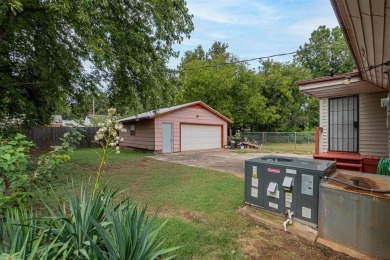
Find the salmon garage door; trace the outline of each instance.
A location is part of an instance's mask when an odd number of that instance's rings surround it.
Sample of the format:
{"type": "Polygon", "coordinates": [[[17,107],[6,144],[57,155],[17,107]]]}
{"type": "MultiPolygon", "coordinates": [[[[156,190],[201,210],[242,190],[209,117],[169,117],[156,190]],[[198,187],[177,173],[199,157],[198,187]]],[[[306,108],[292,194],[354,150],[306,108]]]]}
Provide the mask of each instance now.
{"type": "Polygon", "coordinates": [[[181,151],[196,150],[204,149],[221,148],[221,136],[222,132],[221,130],[221,126],[199,125],[185,124],[181,124],[181,151]]]}

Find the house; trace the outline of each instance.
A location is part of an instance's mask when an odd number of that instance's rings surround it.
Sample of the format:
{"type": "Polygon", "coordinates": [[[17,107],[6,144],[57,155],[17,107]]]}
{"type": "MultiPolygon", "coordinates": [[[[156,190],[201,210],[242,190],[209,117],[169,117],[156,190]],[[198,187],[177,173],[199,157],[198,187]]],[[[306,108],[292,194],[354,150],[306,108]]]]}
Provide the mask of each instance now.
{"type": "Polygon", "coordinates": [[[84,120],[83,125],[86,126],[93,126],[93,124],[89,116],[90,115],[87,115],[84,120]]]}
{"type": "Polygon", "coordinates": [[[320,123],[317,133],[316,151],[313,158],[336,160],[338,168],[366,172],[375,173],[380,158],[389,156],[389,150],[388,107],[381,107],[381,100],[387,98],[389,90],[390,48],[390,18],[388,14],[390,6],[388,1],[331,0],[334,10],[358,69],[352,73],[297,82],[300,90],[320,100],[320,123]]]}
{"type": "Polygon", "coordinates": [[[105,121],[107,117],[107,115],[102,115],[88,114],[85,118],[83,124],[85,126],[95,126],[99,123],[105,121]]]}
{"type": "Polygon", "coordinates": [[[375,173],[380,158],[389,158],[389,92],[390,52],[390,0],[330,0],[357,67],[357,72],[299,82],[300,90],[320,100],[320,124],[316,132],[316,150],[313,158],[336,160],[338,168],[352,171],[339,170],[320,184],[318,227],[318,236],[317,241],[332,248],[352,255],[360,259],[389,259],[390,253],[390,240],[386,239],[390,231],[387,218],[390,214],[390,196],[386,191],[390,186],[390,176],[372,175],[365,173],[375,173]]]}
{"type": "Polygon", "coordinates": [[[227,145],[227,125],[232,123],[232,121],[207,105],[202,102],[198,101],[171,107],[159,109],[156,113],[152,111],[129,117],[120,120],[128,131],[121,134],[125,141],[120,145],[124,146],[168,153],[202,149],[220,148],[227,145]]]}
{"type": "Polygon", "coordinates": [[[62,126],[65,127],[80,127],[81,125],[74,120],[62,120],[62,126]]]}
{"type": "Polygon", "coordinates": [[[53,115],[52,120],[51,126],[54,127],[80,127],[80,123],[79,125],[75,120],[66,120],[62,118],[62,115],[53,115]]]}
{"type": "Polygon", "coordinates": [[[61,127],[62,125],[62,116],[60,115],[53,115],[52,118],[51,126],[54,127],[61,127]]]}

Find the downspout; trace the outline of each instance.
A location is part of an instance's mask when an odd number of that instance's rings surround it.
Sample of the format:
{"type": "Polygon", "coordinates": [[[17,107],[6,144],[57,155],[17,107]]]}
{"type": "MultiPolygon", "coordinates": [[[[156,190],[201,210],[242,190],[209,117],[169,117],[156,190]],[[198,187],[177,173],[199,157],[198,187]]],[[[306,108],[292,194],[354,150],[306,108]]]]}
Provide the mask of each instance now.
{"type": "Polygon", "coordinates": [[[322,131],[322,127],[316,127],[315,140],[315,153],[313,154],[318,155],[319,153],[320,139],[320,135],[322,131]]]}
{"type": "MultiPolygon", "coordinates": [[[[387,80],[388,96],[388,100],[390,100],[390,66],[387,71],[384,73],[387,73],[387,80]]],[[[390,158],[390,135],[389,137],[390,133],[389,128],[388,129],[388,158],[390,158]]],[[[389,125],[389,121],[388,123],[389,117],[389,111],[390,107],[388,105],[387,108],[387,128],[389,125]]]]}

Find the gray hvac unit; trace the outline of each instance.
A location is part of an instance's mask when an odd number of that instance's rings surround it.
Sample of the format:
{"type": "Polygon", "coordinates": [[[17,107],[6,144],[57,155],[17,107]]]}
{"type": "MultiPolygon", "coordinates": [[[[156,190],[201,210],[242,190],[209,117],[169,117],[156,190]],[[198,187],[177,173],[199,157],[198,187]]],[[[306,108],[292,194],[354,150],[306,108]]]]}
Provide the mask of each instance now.
{"type": "Polygon", "coordinates": [[[331,161],[275,156],[266,156],[245,161],[245,202],[254,206],[262,208],[277,213],[284,213],[288,210],[293,211],[295,218],[311,224],[317,225],[318,221],[319,184],[323,176],[329,176],[336,171],[336,162],[331,161]]]}

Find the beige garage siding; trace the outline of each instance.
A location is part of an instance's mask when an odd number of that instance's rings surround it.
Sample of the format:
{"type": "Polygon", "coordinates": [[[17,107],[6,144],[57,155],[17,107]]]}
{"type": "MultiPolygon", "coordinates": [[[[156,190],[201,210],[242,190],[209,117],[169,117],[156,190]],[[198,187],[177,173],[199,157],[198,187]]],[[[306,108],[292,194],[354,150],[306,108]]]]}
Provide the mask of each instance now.
{"type": "Polygon", "coordinates": [[[382,108],[380,102],[381,99],[387,97],[387,92],[379,92],[381,93],[361,94],[359,98],[359,151],[361,155],[384,156],[388,156],[388,130],[386,126],[386,119],[387,115],[386,108],[382,108]]]}
{"type": "Polygon", "coordinates": [[[126,129],[128,131],[124,133],[120,133],[120,136],[124,138],[124,142],[120,144],[123,146],[137,148],[148,150],[154,150],[155,146],[154,139],[154,120],[143,120],[143,121],[127,123],[122,123],[126,129]],[[135,124],[135,136],[131,136],[130,127],[133,124],[135,124]]]}

